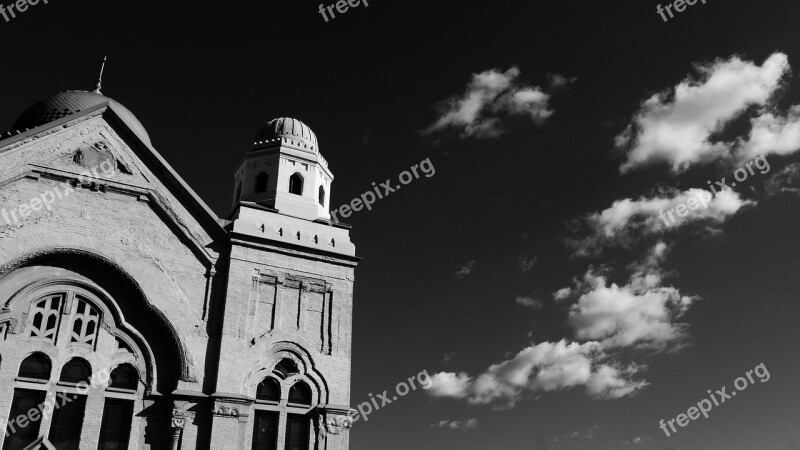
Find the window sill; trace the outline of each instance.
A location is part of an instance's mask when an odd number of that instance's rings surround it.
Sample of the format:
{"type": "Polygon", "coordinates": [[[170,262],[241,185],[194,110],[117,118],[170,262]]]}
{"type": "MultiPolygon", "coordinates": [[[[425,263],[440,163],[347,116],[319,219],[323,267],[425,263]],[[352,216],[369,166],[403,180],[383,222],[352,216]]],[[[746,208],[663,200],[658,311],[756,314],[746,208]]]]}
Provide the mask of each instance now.
{"type": "Polygon", "coordinates": [[[35,378],[21,377],[17,377],[16,376],[15,381],[28,383],[43,384],[47,384],[50,380],[35,378]]]}

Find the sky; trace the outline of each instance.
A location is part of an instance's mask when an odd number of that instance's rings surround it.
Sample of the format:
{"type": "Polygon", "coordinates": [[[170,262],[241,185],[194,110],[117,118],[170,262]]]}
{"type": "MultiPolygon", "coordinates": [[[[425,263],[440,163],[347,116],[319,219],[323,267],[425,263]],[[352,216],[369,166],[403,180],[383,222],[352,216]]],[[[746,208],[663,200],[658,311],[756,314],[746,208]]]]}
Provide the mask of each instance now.
{"type": "Polygon", "coordinates": [[[355,284],[352,399],[354,409],[413,376],[430,381],[357,420],[350,432],[352,450],[478,449],[800,449],[799,360],[790,346],[800,341],[798,291],[800,204],[800,51],[796,22],[800,7],[797,2],[701,0],[659,15],[669,3],[648,0],[478,3],[369,1],[325,21],[316,3],[306,1],[181,4],[49,0],[0,25],[2,51],[0,129],[9,128],[26,106],[63,89],[93,89],[103,55],[108,55],[102,91],[132,110],[148,131],[157,150],[221,218],[230,215],[234,171],[260,126],[276,116],[298,117],[314,130],[333,174],[332,205],[342,205],[420,163],[431,169],[366,209],[345,218],[360,257],[355,284]]]}

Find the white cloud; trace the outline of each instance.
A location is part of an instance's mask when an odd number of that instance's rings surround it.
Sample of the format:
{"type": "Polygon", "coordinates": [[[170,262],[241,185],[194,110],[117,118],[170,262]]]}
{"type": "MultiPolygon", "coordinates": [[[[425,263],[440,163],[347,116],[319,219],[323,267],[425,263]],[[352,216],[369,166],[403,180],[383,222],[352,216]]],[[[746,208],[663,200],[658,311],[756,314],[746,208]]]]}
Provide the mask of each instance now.
{"type": "MultiPolygon", "coordinates": [[[[442,104],[439,118],[421,133],[427,135],[451,128],[459,132],[460,137],[480,137],[485,138],[499,136],[505,132],[501,119],[510,115],[526,116],[537,124],[541,124],[554,113],[549,106],[550,95],[539,87],[523,85],[519,80],[520,70],[514,66],[504,72],[494,69],[474,74],[463,96],[453,96],[442,104]]],[[[552,87],[562,87],[573,80],[562,77],[558,78],[554,76],[550,79],[552,87]]]]}
{"type": "Polygon", "coordinates": [[[577,387],[583,387],[589,395],[598,398],[617,398],[630,395],[648,384],[644,381],[633,381],[633,377],[640,369],[637,365],[632,365],[621,369],[609,363],[598,342],[577,343],[563,340],[557,342],[545,342],[532,345],[522,350],[511,359],[491,366],[482,374],[473,378],[464,373],[457,374],[445,372],[437,373],[432,377],[433,385],[427,392],[433,396],[465,399],[472,404],[485,404],[500,401],[512,407],[522,394],[553,391],[577,387]]]}
{"type": "Polygon", "coordinates": [[[471,275],[471,274],[474,269],[476,263],[475,259],[461,265],[460,264],[454,272],[457,278],[463,279],[471,275]]]}
{"type": "Polygon", "coordinates": [[[582,294],[571,308],[568,320],[579,339],[599,341],[604,351],[619,348],[637,348],[664,349],[671,345],[679,345],[686,338],[686,325],[678,322],[697,298],[681,294],[677,288],[662,286],[664,275],[660,265],[669,250],[664,242],[658,242],[643,261],[630,265],[634,270],[627,285],[619,286],[614,283],[609,284],[606,277],[590,269],[576,289],[582,294]]]}
{"type": "Polygon", "coordinates": [[[593,254],[605,245],[621,244],[626,245],[635,238],[660,235],[699,222],[712,226],[720,224],[744,207],[754,205],[754,201],[742,199],[739,193],[730,189],[720,191],[708,201],[711,192],[701,189],[693,188],[682,192],[674,189],[668,189],[651,197],[641,197],[635,200],[628,198],[615,201],[608,209],[588,215],[583,224],[589,229],[586,237],[578,239],[567,239],[568,244],[573,248],[578,256],[593,254]],[[669,213],[680,205],[688,205],[685,217],[681,217],[674,211],[671,217],[676,220],[671,220],[669,213]],[[690,205],[695,205],[696,209],[689,209],[690,205]]]}
{"type": "Polygon", "coordinates": [[[517,304],[536,310],[543,308],[545,304],[542,300],[535,298],[531,296],[516,296],[515,300],[517,304]]]}
{"type": "Polygon", "coordinates": [[[576,304],[572,306],[569,317],[569,323],[574,327],[578,339],[596,340],[600,341],[604,349],[639,347],[664,348],[668,345],[685,339],[685,325],[677,322],[697,298],[683,295],[676,288],[659,286],[661,275],[657,273],[648,273],[633,277],[629,285],[621,286],[613,283],[609,285],[605,277],[588,273],[586,282],[592,286],[589,291],[581,295],[576,304]]]}
{"type": "Polygon", "coordinates": [[[772,113],[765,113],[751,121],[752,128],[747,139],[740,140],[736,153],[739,161],[744,162],[758,156],[771,154],[784,155],[790,154],[800,149],[800,106],[794,106],[783,116],[777,116],[772,113]]]}
{"type": "Polygon", "coordinates": [[[568,287],[567,287],[560,289],[553,293],[553,295],[554,299],[558,302],[565,300],[570,297],[571,293],[572,293],[572,289],[568,287]]]}
{"type": "Polygon", "coordinates": [[[443,420],[431,426],[433,427],[441,429],[459,430],[466,431],[471,430],[477,428],[478,424],[478,420],[475,418],[471,418],[466,420],[443,420]]]}
{"type": "MultiPolygon", "coordinates": [[[[667,162],[674,172],[681,171],[694,164],[729,157],[731,144],[713,141],[714,137],[733,119],[744,113],[751,107],[764,107],[779,87],[784,76],[789,70],[788,57],[782,53],[774,53],[761,65],[735,57],[695,66],[700,79],[686,79],[673,88],[656,94],[644,101],[627,129],[616,137],[616,146],[626,150],[627,159],[620,168],[622,172],[657,162],[667,162]]],[[[796,115],[792,120],[792,126],[782,128],[779,121],[765,116],[756,123],[764,129],[754,134],[754,141],[749,152],[770,143],[779,144],[781,149],[792,147],[787,143],[792,137],[796,115]]]]}
{"type": "Polygon", "coordinates": [[[439,372],[431,376],[431,384],[427,392],[434,397],[444,397],[463,398],[467,396],[472,380],[466,373],[439,372]]]}

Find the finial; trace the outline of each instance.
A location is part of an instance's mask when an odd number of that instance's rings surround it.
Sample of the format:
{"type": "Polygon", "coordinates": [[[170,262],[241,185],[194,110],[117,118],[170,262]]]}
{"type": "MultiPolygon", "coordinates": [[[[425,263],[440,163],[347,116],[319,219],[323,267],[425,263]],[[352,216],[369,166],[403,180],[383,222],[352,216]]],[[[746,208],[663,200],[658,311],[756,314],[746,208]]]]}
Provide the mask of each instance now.
{"type": "Polygon", "coordinates": [[[101,92],[102,78],[104,69],[106,62],[106,56],[104,56],[103,62],[102,62],[100,74],[97,83],[96,87],[93,93],[98,94],[102,94],[101,92]]]}

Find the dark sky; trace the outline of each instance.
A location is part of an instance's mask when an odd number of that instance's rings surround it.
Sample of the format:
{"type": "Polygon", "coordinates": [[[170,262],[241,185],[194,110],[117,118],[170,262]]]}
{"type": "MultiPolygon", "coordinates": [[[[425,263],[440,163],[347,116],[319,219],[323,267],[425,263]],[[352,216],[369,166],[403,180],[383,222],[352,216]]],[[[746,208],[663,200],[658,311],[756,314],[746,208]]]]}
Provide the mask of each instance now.
{"type": "MultiPolygon", "coordinates": [[[[108,54],[102,92],[130,108],[149,131],[155,148],[221,218],[230,214],[234,170],[261,125],[280,115],[300,118],[314,130],[335,177],[331,204],[340,205],[429,157],[436,171],[347,219],[361,262],[356,273],[352,407],[422,371],[471,376],[468,391],[448,396],[417,390],[357,422],[350,433],[352,450],[451,449],[800,449],[799,358],[789,345],[800,340],[797,269],[800,265],[800,201],[791,184],[799,159],[793,149],[769,156],[770,173],[753,175],[735,191],[749,206],[664,231],[640,214],[630,236],[621,231],[584,256],[569,241],[590,237],[599,224],[586,217],[624,199],[668,197],[733,173],[738,142],[748,136],[753,118],[769,114],[794,119],[791,107],[800,103],[799,2],[706,0],[663,22],[652,0],[529,2],[406,2],[373,0],[326,23],[310,1],[178,3],[49,0],[0,25],[2,48],[0,129],[9,128],[19,114],[37,100],[66,89],[93,89],[102,56],[108,54]],[[631,369],[627,381],[649,383],[616,399],[591,394],[585,382],[545,389],[534,380],[554,367],[542,364],[508,392],[481,403],[474,380],[523,351],[561,342],[590,345],[642,324],[620,321],[603,335],[579,334],[575,314],[591,300],[592,287],[573,282],[601,270],[622,288],[658,240],[669,249],[655,270],[664,277],[649,299],[673,288],[694,299],[682,311],[643,325],[675,332],[617,346],[603,343],[591,365],[631,369]],[[703,157],[674,172],[661,149],[689,134],[673,133],[653,145],[659,155],[632,171],[619,172],[636,145],[615,145],[615,140],[637,117],[686,125],[709,119],[720,151],[694,150],[703,157]],[[547,94],[546,117],[520,113],[511,87],[484,103],[484,133],[471,133],[461,124],[420,134],[444,115],[448,99],[461,99],[481,72],[511,79],[518,92],[547,94]],[[736,96],[705,81],[738,62],[753,70],[766,69],[765,61],[775,54],[787,56],[789,66],[764,98],[729,113],[712,116],[736,96]],[[699,402],[763,362],[771,374],[668,438],[659,428],[659,419],[670,420],[699,402]],[[673,89],[688,78],[713,93],[687,106],[649,115],[642,103],[655,93],[665,93],[661,105],[677,103],[673,89]],[[551,293],[570,285],[573,296],[556,302],[551,293]],[[553,86],[553,74],[563,76],[564,86],[553,86]],[[521,270],[520,259],[536,264],[521,270]]],[[[593,325],[625,315],[608,311],[583,317],[593,325]]],[[[562,381],[572,374],[548,372],[562,381]]]]}

